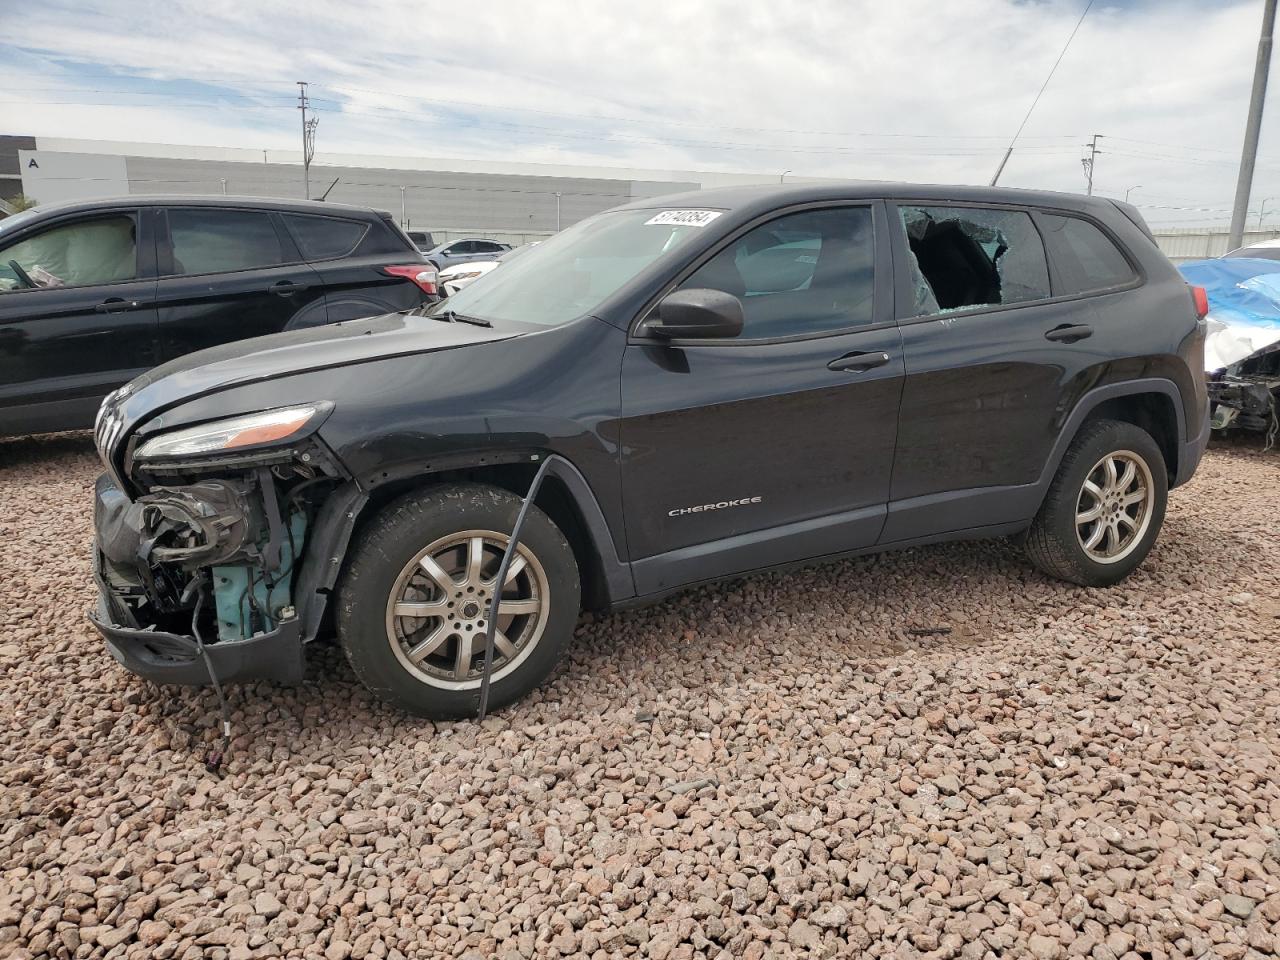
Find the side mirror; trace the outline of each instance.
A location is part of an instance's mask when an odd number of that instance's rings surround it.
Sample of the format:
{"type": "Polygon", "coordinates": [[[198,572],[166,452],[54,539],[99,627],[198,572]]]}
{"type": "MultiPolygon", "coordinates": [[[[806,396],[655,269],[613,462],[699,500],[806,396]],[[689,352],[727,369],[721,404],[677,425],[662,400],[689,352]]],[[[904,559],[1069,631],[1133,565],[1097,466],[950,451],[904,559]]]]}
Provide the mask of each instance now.
{"type": "Polygon", "coordinates": [[[734,295],[716,290],[695,288],[674,291],[659,302],[654,313],[645,325],[645,330],[652,335],[666,339],[703,339],[736,337],[743,331],[744,315],[742,302],[734,295]]]}

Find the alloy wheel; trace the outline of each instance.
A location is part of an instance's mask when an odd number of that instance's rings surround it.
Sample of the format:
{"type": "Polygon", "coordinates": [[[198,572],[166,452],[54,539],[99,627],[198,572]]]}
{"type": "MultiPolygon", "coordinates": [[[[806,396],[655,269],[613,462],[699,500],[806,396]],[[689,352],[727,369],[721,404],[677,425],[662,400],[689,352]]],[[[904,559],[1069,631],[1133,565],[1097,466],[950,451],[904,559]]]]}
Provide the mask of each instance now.
{"type": "Polygon", "coordinates": [[[492,531],[467,530],[441,538],[426,546],[405,565],[389,595],[386,613],[387,637],[400,663],[417,679],[432,686],[456,690],[479,687],[483,667],[486,629],[494,591],[500,592],[492,677],[494,683],[518,667],[537,645],[549,615],[548,582],[540,561],[525,544],[519,543],[501,588],[496,583],[498,568],[509,541],[506,535],[492,531]]]}
{"type": "Polygon", "coordinates": [[[1150,469],[1144,459],[1132,451],[1122,450],[1106,454],[1088,473],[1078,496],[1075,521],[1078,542],[1089,558],[1098,563],[1109,564],[1121,561],[1134,550],[1148,529],[1153,512],[1155,488],[1150,469]]]}

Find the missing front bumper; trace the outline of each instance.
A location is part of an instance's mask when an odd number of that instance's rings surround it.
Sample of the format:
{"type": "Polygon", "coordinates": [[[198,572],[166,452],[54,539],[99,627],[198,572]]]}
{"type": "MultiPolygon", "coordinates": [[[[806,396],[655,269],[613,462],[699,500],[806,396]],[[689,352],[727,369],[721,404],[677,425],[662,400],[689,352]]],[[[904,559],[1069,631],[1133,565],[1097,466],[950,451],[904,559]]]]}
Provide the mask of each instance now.
{"type": "MultiPolygon", "coordinates": [[[[205,662],[198,652],[194,637],[112,624],[104,597],[97,610],[89,615],[90,621],[102,636],[112,657],[132,673],[157,683],[187,685],[206,685],[212,682],[205,662]]],[[[282,622],[274,631],[245,640],[220,642],[204,645],[220,683],[253,680],[272,680],[292,684],[301,682],[305,669],[305,658],[299,621],[294,619],[282,622]]]]}
{"type": "MultiPolygon", "coordinates": [[[[161,683],[196,685],[211,684],[210,666],[219,683],[265,679],[291,683],[301,682],[305,665],[302,621],[287,603],[281,607],[289,613],[263,622],[250,636],[215,636],[211,620],[202,653],[190,626],[195,618],[183,587],[182,562],[195,567],[223,561],[229,552],[228,533],[233,547],[243,539],[244,515],[235,511],[231,499],[221,512],[205,508],[207,503],[190,496],[155,501],[165,512],[159,523],[184,522],[186,515],[178,509],[190,500],[191,526],[206,524],[195,548],[166,548],[166,562],[156,563],[155,530],[141,506],[132,504],[108,478],[102,476],[96,485],[94,575],[99,594],[97,609],[89,614],[90,621],[104,638],[112,657],[136,675],[161,683]]],[[[226,487],[208,483],[215,496],[226,487]]],[[[206,491],[194,485],[177,493],[206,491]]]]}

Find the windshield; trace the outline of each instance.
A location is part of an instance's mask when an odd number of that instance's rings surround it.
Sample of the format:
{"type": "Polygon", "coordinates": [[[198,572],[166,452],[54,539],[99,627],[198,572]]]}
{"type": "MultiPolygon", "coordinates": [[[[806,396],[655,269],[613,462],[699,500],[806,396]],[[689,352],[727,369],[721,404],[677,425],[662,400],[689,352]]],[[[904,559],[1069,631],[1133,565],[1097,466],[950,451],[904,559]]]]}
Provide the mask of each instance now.
{"type": "Polygon", "coordinates": [[[445,310],[499,324],[506,322],[553,326],[590,314],[607,298],[663,254],[684,245],[718,214],[710,211],[697,211],[705,215],[674,224],[669,211],[646,209],[608,212],[581,222],[521,253],[444,301],[436,312],[445,310]]]}

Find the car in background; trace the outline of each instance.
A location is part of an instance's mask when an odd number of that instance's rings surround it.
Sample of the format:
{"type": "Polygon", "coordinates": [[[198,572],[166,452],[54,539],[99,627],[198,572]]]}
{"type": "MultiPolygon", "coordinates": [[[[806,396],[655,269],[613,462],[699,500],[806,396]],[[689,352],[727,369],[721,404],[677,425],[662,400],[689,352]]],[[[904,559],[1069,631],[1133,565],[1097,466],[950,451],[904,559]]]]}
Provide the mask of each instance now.
{"type": "Polygon", "coordinates": [[[537,245],[539,241],[532,242],[516,247],[496,256],[490,260],[480,260],[458,264],[441,270],[439,276],[439,287],[441,296],[451,296],[494,269],[501,263],[508,261],[537,245]]]}
{"type": "Polygon", "coordinates": [[[500,262],[499,257],[489,260],[461,263],[445,268],[439,272],[439,287],[441,295],[446,297],[454,294],[497,267],[500,262]]]}
{"type": "Polygon", "coordinates": [[[0,221],[0,436],[89,428],[104,396],[154,366],[195,351],[262,335],[406,310],[437,299],[436,274],[386,213],[352,206],[305,201],[196,197],[134,197],[41,206],[0,221]]]}
{"type": "Polygon", "coordinates": [[[418,230],[407,230],[406,234],[419,251],[426,252],[430,250],[436,245],[432,235],[430,232],[418,230]]]}
{"type": "Polygon", "coordinates": [[[444,242],[424,252],[425,259],[439,270],[461,263],[492,260],[496,257],[511,249],[511,245],[487,239],[472,238],[444,242]]]}
{"type": "MultiPolygon", "coordinates": [[[[1189,283],[1204,289],[1207,305],[1204,355],[1213,430],[1241,430],[1262,433],[1269,448],[1280,434],[1280,262],[1278,257],[1232,255],[1179,264],[1178,268],[1189,283]]],[[[1242,250],[1258,252],[1258,244],[1242,250]]]]}
{"type": "Polygon", "coordinates": [[[1225,258],[1248,258],[1257,259],[1280,260],[1280,238],[1261,241],[1236,249],[1225,254],[1225,258]]]}

